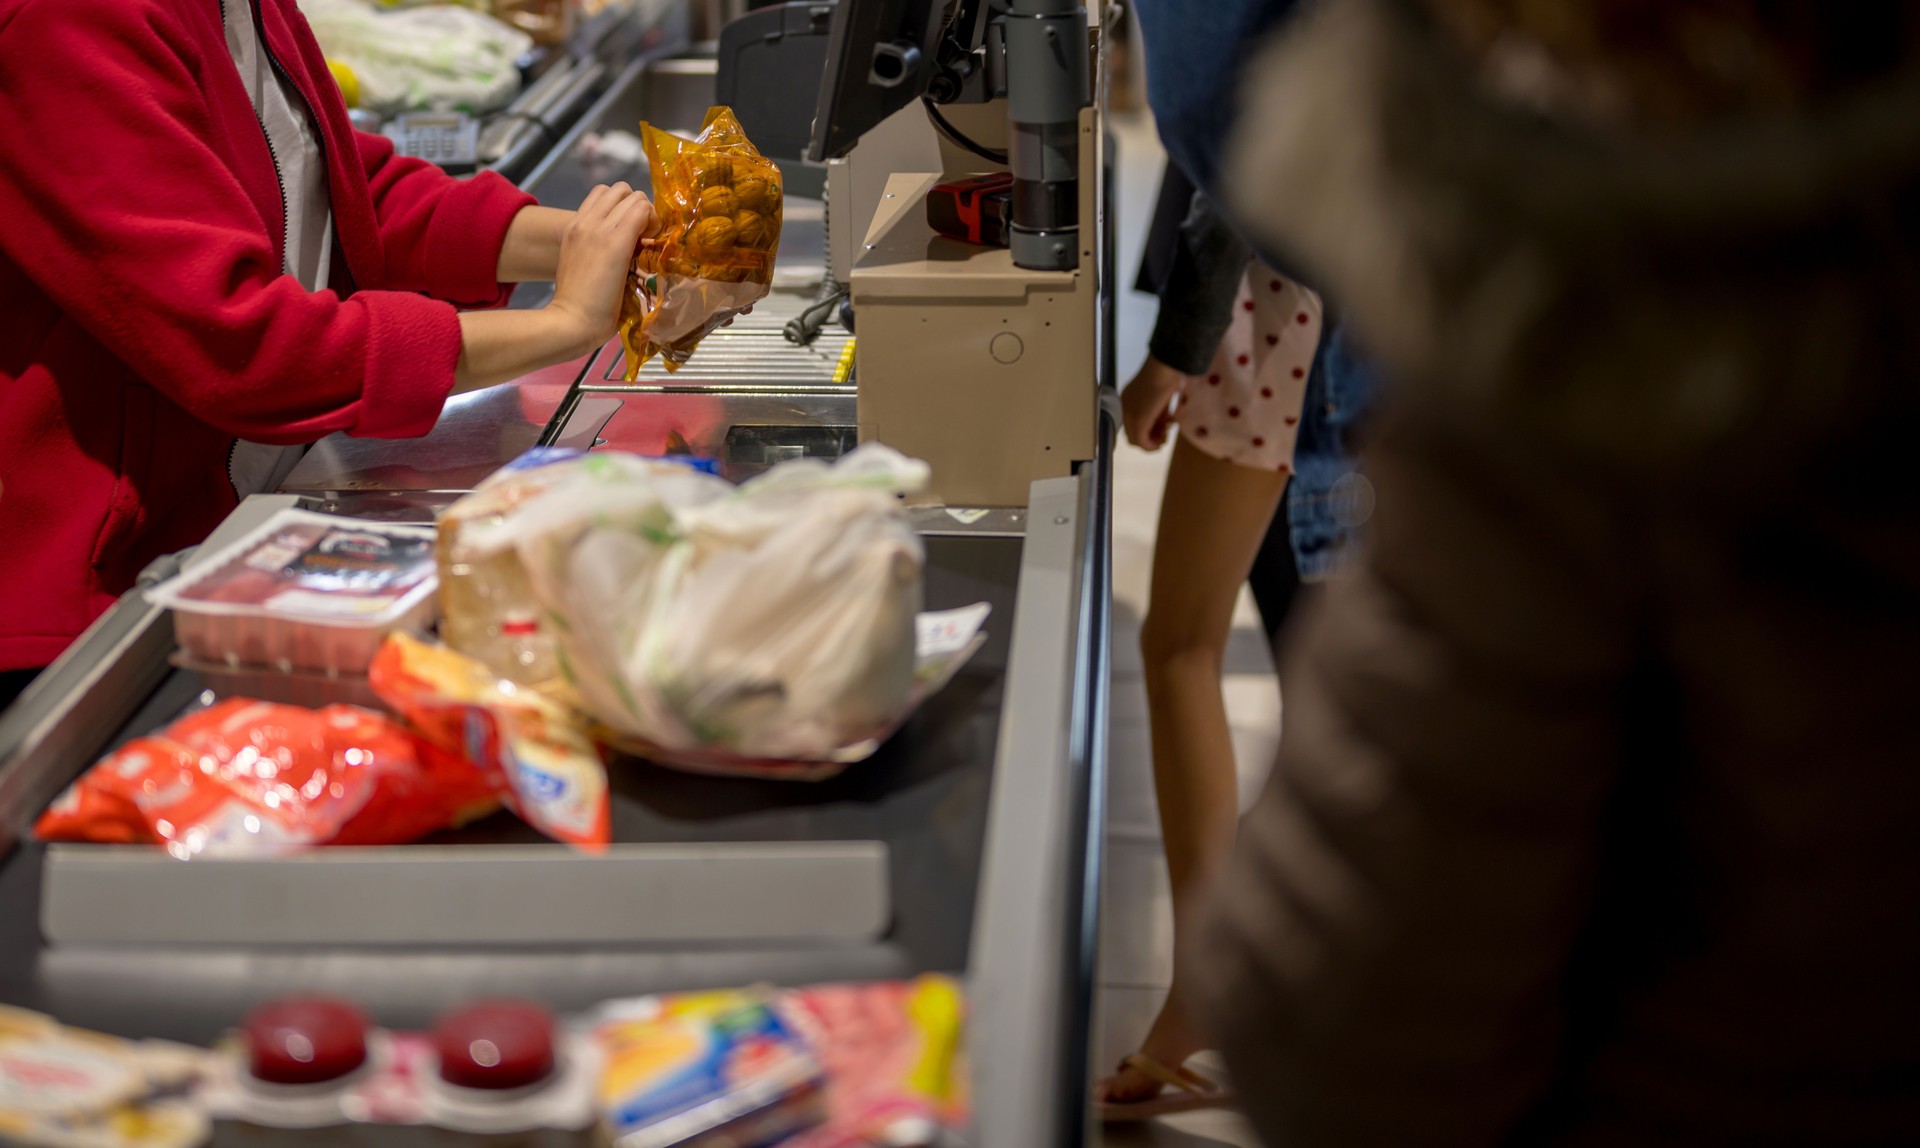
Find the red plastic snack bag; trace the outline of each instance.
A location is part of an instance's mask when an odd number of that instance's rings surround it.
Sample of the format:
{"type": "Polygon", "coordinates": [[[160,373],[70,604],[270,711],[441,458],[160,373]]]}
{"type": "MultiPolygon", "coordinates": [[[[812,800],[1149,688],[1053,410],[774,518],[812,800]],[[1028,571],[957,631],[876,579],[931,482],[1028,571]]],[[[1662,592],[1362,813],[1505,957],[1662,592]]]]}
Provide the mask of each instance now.
{"type": "Polygon", "coordinates": [[[551,838],[592,851],[602,850],[611,840],[610,798],[604,761],[569,709],[534,689],[498,678],[484,663],[453,650],[398,633],[387,638],[370,667],[369,682],[381,699],[444,750],[463,754],[500,779],[506,804],[523,820],[551,838]]]}
{"type": "Polygon", "coordinates": [[[184,717],[162,732],[132,741],[93,766],[44,813],[35,828],[41,840],[161,844],[175,857],[278,854],[318,845],[402,844],[490,811],[498,805],[499,783],[469,762],[427,744],[390,719],[355,707],[337,705],[318,710],[234,698],[184,717]]]}

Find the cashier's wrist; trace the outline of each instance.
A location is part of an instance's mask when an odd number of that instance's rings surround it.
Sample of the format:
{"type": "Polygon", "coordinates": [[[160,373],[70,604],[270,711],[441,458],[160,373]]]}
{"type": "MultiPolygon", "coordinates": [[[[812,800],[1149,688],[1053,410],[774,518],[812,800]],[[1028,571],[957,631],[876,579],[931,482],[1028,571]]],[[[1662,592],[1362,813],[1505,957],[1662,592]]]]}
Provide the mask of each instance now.
{"type": "Polygon", "coordinates": [[[553,326],[556,341],[566,348],[566,358],[578,357],[595,351],[612,333],[605,322],[588,315],[564,301],[557,299],[543,308],[542,312],[553,326]]]}

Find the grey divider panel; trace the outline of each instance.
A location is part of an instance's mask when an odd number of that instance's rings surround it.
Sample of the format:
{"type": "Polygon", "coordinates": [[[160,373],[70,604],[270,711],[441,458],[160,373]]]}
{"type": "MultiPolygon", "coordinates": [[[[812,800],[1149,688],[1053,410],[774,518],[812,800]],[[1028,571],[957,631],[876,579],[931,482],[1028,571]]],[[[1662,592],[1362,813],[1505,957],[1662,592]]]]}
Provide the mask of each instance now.
{"type": "Polygon", "coordinates": [[[1069,751],[1080,646],[1080,602],[1092,509],[1086,476],[1034,482],[1019,583],[1019,613],[1015,624],[988,829],[989,850],[983,869],[973,940],[970,1042],[977,1099],[974,1143],[997,1148],[1053,1144],[1067,1105],[1083,1103],[1082,1097],[1060,1097],[1057,1065],[1082,1036],[1064,1031],[1061,999],[1070,939],[1069,854],[1074,838],[1069,751]]]}
{"type": "Polygon", "coordinates": [[[105,846],[53,846],[47,851],[41,925],[49,944],[374,946],[664,944],[789,942],[850,943],[872,940],[886,929],[891,915],[886,846],[878,841],[651,845],[621,844],[596,857],[557,846],[427,846],[326,850],[288,858],[175,860],[153,849],[105,846]]]}

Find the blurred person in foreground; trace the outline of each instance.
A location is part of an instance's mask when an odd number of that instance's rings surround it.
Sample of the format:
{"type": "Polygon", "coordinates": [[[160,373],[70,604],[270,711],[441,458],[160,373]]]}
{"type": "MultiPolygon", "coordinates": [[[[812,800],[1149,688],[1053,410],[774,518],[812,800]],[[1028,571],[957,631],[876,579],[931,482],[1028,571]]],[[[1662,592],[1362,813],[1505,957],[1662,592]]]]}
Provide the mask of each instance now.
{"type": "Polygon", "coordinates": [[[1353,577],[1330,585],[1286,659],[1283,748],[1193,946],[1199,1016],[1219,1038],[1248,1114],[1272,1145],[1920,1144],[1920,755],[1913,726],[1920,631],[1920,482],[1911,463],[1920,410],[1920,6],[1893,2],[1573,0],[1331,0],[1296,24],[1259,63],[1228,168],[1240,219],[1298,260],[1396,382],[1363,459],[1378,495],[1369,551],[1353,577]]]}

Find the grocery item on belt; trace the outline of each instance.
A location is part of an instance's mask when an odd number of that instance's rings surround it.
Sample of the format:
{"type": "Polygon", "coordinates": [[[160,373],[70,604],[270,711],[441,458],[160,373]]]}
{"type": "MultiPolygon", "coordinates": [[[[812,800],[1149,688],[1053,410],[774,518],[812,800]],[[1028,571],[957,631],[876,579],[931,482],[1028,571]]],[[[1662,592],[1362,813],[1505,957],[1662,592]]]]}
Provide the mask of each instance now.
{"type": "Polygon", "coordinates": [[[945,687],[987,640],[982,630],[991,608],[984,602],[957,609],[922,613],[915,619],[915,656],[913,681],[904,703],[884,726],[859,739],[846,742],[830,752],[814,756],[758,757],[723,748],[663,747],[644,738],[595,727],[601,740],[615,749],[691,772],[792,781],[821,781],[870,756],[910,718],[923,701],[945,687]]]}
{"type": "Polygon", "coordinates": [[[444,511],[437,520],[440,590],[443,613],[440,636],[449,646],[483,663],[496,677],[536,686],[558,678],[554,634],[514,553],[475,554],[464,542],[467,524],[491,521],[550,488],[569,472],[568,464],[582,455],[576,449],[534,447],[486,479],[444,511]]]}
{"type": "Polygon", "coordinates": [[[368,677],[377,694],[434,745],[472,760],[502,782],[506,804],[523,820],[554,839],[591,850],[603,849],[610,839],[610,801],[605,770],[600,754],[567,707],[531,689],[497,678],[486,666],[453,650],[397,633],[380,649],[368,677]]]}
{"type": "Polygon", "coordinates": [[[431,528],[352,519],[287,508],[233,544],[148,592],[148,599],[173,611],[177,638],[193,656],[214,663],[362,674],[388,631],[424,629],[433,619],[437,578],[431,528]]]}
{"type": "Polygon", "coordinates": [[[594,1031],[603,1061],[598,1100],[601,1131],[616,1148],[764,1148],[818,1124],[823,1117],[821,1068],[804,1043],[783,1020],[764,992],[741,991],[659,996],[605,1005],[594,1031]]]}
{"type": "Polygon", "coordinates": [[[859,1148],[880,1144],[905,1148],[944,1143],[947,1131],[963,1127],[968,1117],[968,1095],[961,1040],[965,1007],[961,986],[950,978],[931,974],[914,980],[826,985],[781,992],[775,1007],[801,1035],[826,1069],[827,1121],[787,1142],[784,1148],[859,1148]]]}
{"type": "Polygon", "coordinates": [[[57,1148],[191,1148],[208,1140],[212,1127],[204,1111],[187,1097],[187,1090],[211,1067],[205,1052],[158,1041],[130,1041],[64,1026],[41,1014],[0,1005],[0,1142],[57,1148]]]}
{"type": "MultiPolygon", "coordinates": [[[[558,642],[562,674],[608,741],[664,763],[713,771],[815,776],[865,756],[904,719],[927,685],[940,683],[974,647],[971,641],[924,666],[916,655],[925,553],[898,497],[925,482],[926,466],[879,445],[865,445],[832,464],[807,459],[784,463],[738,487],[678,466],[602,451],[578,460],[548,490],[492,519],[466,524],[461,542],[471,556],[515,552],[558,642]],[[790,761],[812,763],[807,769],[781,772],[790,761]]],[[[973,639],[985,607],[975,607],[973,639]]]]}
{"type": "Polygon", "coordinates": [[[41,840],[161,844],[175,857],[273,855],[319,845],[402,844],[491,811],[499,803],[497,781],[458,754],[439,750],[384,716],[340,704],[318,710],[233,698],[184,717],[161,732],[132,740],[92,767],[46,810],[35,827],[41,840]]]}
{"type": "Polygon", "coordinates": [[[476,1001],[445,1013],[429,1033],[396,1032],[373,1026],[351,1002],[321,997],[294,997],[271,1001],[254,1010],[226,1042],[196,1098],[216,1116],[263,1127],[320,1128],[348,1123],[426,1125],[474,1134],[503,1134],[541,1129],[582,1130],[592,1125],[594,1089],[599,1076],[598,1046],[584,1031],[561,1026],[545,1008],[527,1001],[476,1001]]]}
{"type": "Polygon", "coordinates": [[[626,352],[626,381],[633,382],[644,364],[657,353],[670,373],[688,361],[700,340],[769,292],[781,229],[783,193],[781,171],[751,145],[731,108],[711,107],[698,136],[690,142],[643,122],[642,136],[652,178],[660,231],[636,252],[622,306],[620,333],[626,352]]]}

